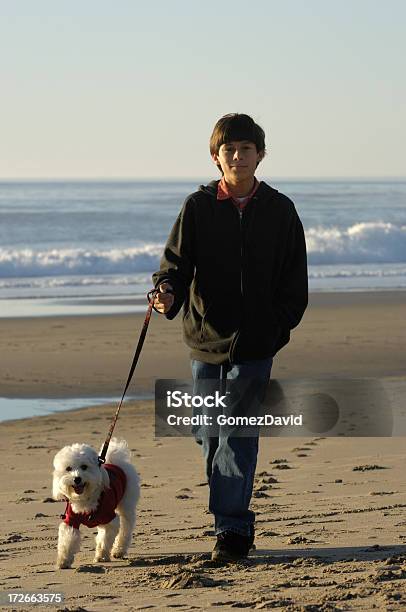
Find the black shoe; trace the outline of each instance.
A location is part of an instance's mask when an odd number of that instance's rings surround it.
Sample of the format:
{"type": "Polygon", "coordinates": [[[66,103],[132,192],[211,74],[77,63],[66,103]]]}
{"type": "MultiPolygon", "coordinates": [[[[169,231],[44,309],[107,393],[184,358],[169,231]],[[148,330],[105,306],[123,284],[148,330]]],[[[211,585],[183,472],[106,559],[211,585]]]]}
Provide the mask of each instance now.
{"type": "Polygon", "coordinates": [[[211,556],[212,561],[225,562],[235,562],[247,558],[250,549],[253,543],[253,535],[245,536],[229,531],[225,531],[217,535],[217,542],[211,556]]]}
{"type": "Polygon", "coordinates": [[[250,526],[250,535],[248,536],[249,538],[249,550],[256,550],[256,547],[254,543],[255,539],[255,527],[252,523],[250,526]]]}

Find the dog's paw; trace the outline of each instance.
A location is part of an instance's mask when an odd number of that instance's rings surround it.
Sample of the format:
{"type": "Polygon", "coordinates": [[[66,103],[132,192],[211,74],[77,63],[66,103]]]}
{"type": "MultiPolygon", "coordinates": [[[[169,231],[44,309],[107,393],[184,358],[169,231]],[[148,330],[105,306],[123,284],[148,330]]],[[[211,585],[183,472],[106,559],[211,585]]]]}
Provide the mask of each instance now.
{"type": "Polygon", "coordinates": [[[116,559],[123,559],[126,555],[126,551],[121,549],[113,549],[112,552],[112,557],[116,559]]]}
{"type": "Polygon", "coordinates": [[[58,559],[55,565],[55,568],[58,569],[70,569],[72,566],[72,561],[66,560],[67,559],[62,560],[58,559]]]}
{"type": "Polygon", "coordinates": [[[94,562],[97,563],[110,562],[111,560],[110,555],[107,553],[103,553],[105,554],[97,554],[94,558],[94,562]]]}

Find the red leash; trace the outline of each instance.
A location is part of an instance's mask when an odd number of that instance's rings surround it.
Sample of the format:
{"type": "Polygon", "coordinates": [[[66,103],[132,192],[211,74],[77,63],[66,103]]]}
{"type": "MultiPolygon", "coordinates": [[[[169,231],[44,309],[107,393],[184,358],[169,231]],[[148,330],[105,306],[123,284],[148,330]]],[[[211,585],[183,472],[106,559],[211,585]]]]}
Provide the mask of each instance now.
{"type": "Polygon", "coordinates": [[[153,308],[155,311],[154,304],[154,300],[157,293],[159,292],[157,288],[148,292],[147,297],[149,303],[146,315],[141,333],[138,342],[129,374],[121,399],[117,408],[111,424],[101,452],[99,458],[98,456],[99,466],[106,462],[105,461],[108,448],[118,417],[125,395],[130,383],[138,361],[144,342],[147,332],[153,308]]]}

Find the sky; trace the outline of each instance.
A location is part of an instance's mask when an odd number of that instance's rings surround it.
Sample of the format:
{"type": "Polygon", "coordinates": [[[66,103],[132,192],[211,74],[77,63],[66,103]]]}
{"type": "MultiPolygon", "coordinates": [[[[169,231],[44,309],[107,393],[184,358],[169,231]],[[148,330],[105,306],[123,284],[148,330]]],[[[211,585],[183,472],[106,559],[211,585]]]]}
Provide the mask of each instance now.
{"type": "Polygon", "coordinates": [[[341,3],[325,0],[192,1],[181,0],[142,2],[135,0],[35,0],[0,0],[0,178],[177,178],[214,177],[218,174],[209,154],[208,142],[216,120],[228,112],[248,112],[266,131],[267,155],[259,168],[261,177],[406,177],[406,64],[406,3],[402,0],[345,0],[341,3]]]}

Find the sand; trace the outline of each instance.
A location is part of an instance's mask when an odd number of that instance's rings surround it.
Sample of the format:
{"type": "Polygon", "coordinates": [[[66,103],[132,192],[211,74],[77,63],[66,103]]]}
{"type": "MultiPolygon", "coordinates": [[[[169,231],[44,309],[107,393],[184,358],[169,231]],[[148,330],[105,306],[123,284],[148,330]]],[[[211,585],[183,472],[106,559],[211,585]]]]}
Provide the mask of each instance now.
{"type": "MultiPolygon", "coordinates": [[[[127,439],[143,483],[137,525],[128,559],[96,565],[92,562],[94,548],[93,531],[82,527],[83,546],[71,570],[54,570],[59,515],[64,509],[62,502],[50,502],[53,455],[65,444],[83,440],[98,448],[106,433],[114,406],[110,405],[0,423],[2,474],[0,576],[1,590],[33,590],[63,591],[66,601],[55,608],[62,610],[106,610],[243,608],[285,610],[406,610],[406,509],[404,467],[405,438],[352,438],[313,436],[305,438],[262,438],[252,507],[257,514],[257,550],[243,563],[218,568],[209,561],[214,541],[211,515],[207,513],[207,492],[200,449],[191,438],[153,438],[153,400],[125,403],[115,433],[127,439]]],[[[75,397],[119,395],[125,380],[142,321],[138,315],[0,320],[0,338],[2,358],[0,397],[75,397]]],[[[272,376],[278,380],[322,376],[377,378],[395,389],[392,399],[401,409],[404,405],[405,363],[405,332],[404,319],[406,292],[314,294],[301,326],[292,335],[292,341],[276,358],[272,376]]],[[[188,353],[181,343],[179,321],[169,322],[155,315],[132,391],[151,388],[156,377],[189,377],[188,353]]]]}

